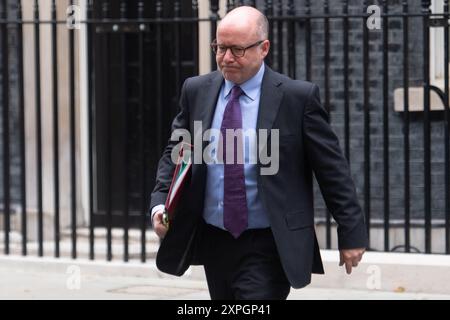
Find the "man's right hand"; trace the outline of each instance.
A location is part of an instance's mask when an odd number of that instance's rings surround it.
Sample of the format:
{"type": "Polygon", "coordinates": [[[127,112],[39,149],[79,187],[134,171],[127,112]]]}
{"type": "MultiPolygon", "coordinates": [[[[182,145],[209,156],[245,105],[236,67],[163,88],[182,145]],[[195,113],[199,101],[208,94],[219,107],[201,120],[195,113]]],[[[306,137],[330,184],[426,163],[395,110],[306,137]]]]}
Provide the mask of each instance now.
{"type": "Polygon", "coordinates": [[[154,214],[152,224],[153,222],[153,229],[160,239],[163,239],[165,236],[168,230],[168,229],[163,223],[163,210],[159,210],[154,214]]]}

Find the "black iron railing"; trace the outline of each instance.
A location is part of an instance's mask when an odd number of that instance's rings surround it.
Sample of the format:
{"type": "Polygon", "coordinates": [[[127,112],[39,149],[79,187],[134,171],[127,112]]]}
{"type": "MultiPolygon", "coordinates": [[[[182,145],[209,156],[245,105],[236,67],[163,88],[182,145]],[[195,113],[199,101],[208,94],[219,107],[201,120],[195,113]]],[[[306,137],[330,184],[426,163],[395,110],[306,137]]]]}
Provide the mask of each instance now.
{"type": "MultiPolygon", "coordinates": [[[[88,257],[93,260],[97,254],[95,230],[106,229],[105,259],[113,260],[113,228],[123,229],[123,261],[131,259],[129,229],[140,230],[140,260],[144,262],[148,256],[146,232],[149,228],[148,203],[158,159],[170,132],[170,123],[177,110],[177,102],[183,80],[199,73],[200,51],[208,49],[208,43],[202,44],[199,35],[202,24],[210,25],[210,39],[214,38],[220,15],[219,1],[209,0],[208,17],[199,17],[199,1],[86,1],[86,17],[77,21],[81,29],[68,28],[66,19],[58,19],[65,10],[54,0],[47,9],[37,0],[32,3],[32,16],[23,19],[25,8],[20,1],[2,0],[0,10],[1,55],[2,62],[1,97],[2,228],[4,254],[13,254],[10,233],[16,232],[21,234],[20,253],[27,256],[30,243],[36,244],[36,255],[44,256],[45,239],[51,239],[55,258],[61,256],[62,227],[70,232],[70,257],[78,258],[79,228],[88,228],[88,257]],[[87,171],[82,173],[80,153],[80,85],[86,82],[87,171]],[[84,82],[78,76],[82,57],[78,55],[81,42],[75,37],[85,28],[87,54],[85,64],[88,75],[84,82]],[[52,185],[51,235],[46,231],[44,205],[44,183],[52,185]],[[33,91],[34,133],[30,133],[24,96],[33,91]],[[44,172],[43,145],[52,145],[51,175],[44,172]],[[51,142],[43,139],[45,113],[51,113],[51,142]],[[34,79],[24,79],[24,63],[33,56],[34,79]],[[33,54],[24,54],[24,34],[33,34],[33,54]],[[88,197],[83,208],[78,201],[83,192],[82,174],[87,174],[88,197]],[[51,55],[51,70],[44,82],[42,60],[51,55]],[[30,213],[36,221],[36,234],[30,239],[30,213]],[[51,27],[49,38],[42,39],[43,27],[51,27]],[[44,89],[51,86],[51,99],[43,99],[44,89]],[[61,134],[67,128],[69,139],[62,145],[61,134]],[[43,41],[51,41],[51,51],[44,51],[43,41]],[[68,210],[62,210],[62,198],[68,198],[68,210]],[[66,82],[61,82],[61,71],[67,69],[66,82]],[[34,170],[27,170],[27,161],[32,158],[34,170]],[[41,19],[45,10],[49,10],[50,20],[41,19]],[[67,169],[69,180],[62,180],[62,175],[67,169]],[[68,185],[68,194],[62,194],[63,185],[68,185]],[[28,192],[32,192],[35,199],[31,204],[28,192]],[[67,50],[61,50],[61,43],[67,43],[67,50]],[[32,81],[34,91],[25,86],[32,81]],[[68,121],[59,121],[64,113],[68,121]],[[66,92],[66,99],[61,99],[61,92],[66,92]],[[12,227],[12,219],[20,222],[12,227]],[[68,163],[62,165],[67,153],[68,163]]],[[[389,5],[388,1],[380,1],[381,30],[371,30],[366,25],[374,16],[366,11],[371,2],[338,1],[302,1],[227,1],[226,10],[245,4],[256,6],[269,17],[272,48],[266,62],[273,68],[294,78],[317,82],[321,88],[323,105],[329,112],[352,170],[372,240],[375,232],[382,231],[382,243],[379,247],[372,241],[371,249],[388,251],[395,250],[450,253],[450,236],[449,69],[444,67],[443,89],[436,86],[430,78],[430,30],[444,29],[444,47],[431,48],[444,52],[444,66],[449,66],[448,1],[444,1],[442,11],[430,12],[430,1],[402,1],[400,5],[389,5]],[[410,112],[410,94],[403,94],[403,112],[394,112],[394,89],[400,88],[409,93],[411,85],[423,89],[423,112],[410,112]],[[431,111],[431,92],[437,93],[444,108],[440,111],[431,111]],[[411,238],[411,230],[416,227],[423,229],[424,239],[419,241],[411,238]],[[399,243],[390,237],[390,230],[400,229],[404,239],[399,243]],[[432,239],[442,243],[442,249],[433,249],[432,239]],[[444,229],[443,238],[434,236],[436,228],[444,229]]],[[[324,221],[325,234],[322,247],[333,248],[333,221],[318,197],[316,206],[318,226],[324,221]]],[[[215,69],[215,57],[208,52],[211,69],[215,69]]]]}

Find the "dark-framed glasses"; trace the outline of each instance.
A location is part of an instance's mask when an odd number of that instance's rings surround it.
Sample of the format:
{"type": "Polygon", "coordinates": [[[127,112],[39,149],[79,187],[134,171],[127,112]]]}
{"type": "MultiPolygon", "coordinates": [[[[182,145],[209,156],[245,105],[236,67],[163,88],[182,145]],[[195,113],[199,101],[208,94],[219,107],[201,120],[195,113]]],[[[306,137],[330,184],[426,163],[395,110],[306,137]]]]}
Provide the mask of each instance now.
{"type": "Polygon", "coordinates": [[[213,51],[216,55],[222,56],[226,54],[227,50],[230,49],[234,57],[239,58],[244,56],[246,51],[246,50],[259,45],[263,43],[266,40],[261,40],[250,45],[246,47],[234,46],[226,46],[217,44],[217,40],[215,40],[211,43],[211,47],[213,51]]]}

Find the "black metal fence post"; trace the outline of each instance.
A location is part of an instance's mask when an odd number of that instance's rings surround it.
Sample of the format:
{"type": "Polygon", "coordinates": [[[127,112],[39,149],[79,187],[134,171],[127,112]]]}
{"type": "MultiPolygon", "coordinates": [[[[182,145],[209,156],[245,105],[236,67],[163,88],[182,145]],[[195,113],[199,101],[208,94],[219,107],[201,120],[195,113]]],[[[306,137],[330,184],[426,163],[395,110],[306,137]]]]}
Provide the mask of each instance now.
{"type": "Polygon", "coordinates": [[[232,0],[227,0],[226,9],[227,14],[230,11],[234,8],[234,1],[232,0]]]}
{"type": "MultiPolygon", "coordinates": [[[[283,30],[284,24],[284,20],[282,19],[277,19],[276,22],[277,37],[276,41],[277,45],[276,47],[277,59],[277,71],[282,73],[284,72],[283,45],[285,37],[284,36],[283,30]]],[[[277,16],[279,17],[283,15],[283,2],[282,0],[278,0],[277,7],[277,16]]]]}
{"type": "MultiPolygon", "coordinates": [[[[144,85],[145,81],[144,76],[144,24],[142,24],[140,30],[138,38],[138,44],[139,82],[139,109],[140,119],[139,123],[140,143],[140,147],[139,156],[141,164],[140,172],[141,176],[140,180],[141,186],[141,214],[142,218],[141,225],[141,262],[146,262],[146,241],[147,219],[147,204],[146,173],[145,138],[147,134],[144,123],[145,118],[144,103],[144,85]]],[[[157,24],[157,56],[156,63],[158,67],[160,64],[160,47],[161,25],[157,24]]],[[[138,19],[142,20],[144,17],[144,1],[139,1],[138,6],[138,19]]],[[[157,7],[157,12],[156,16],[160,18],[161,12],[160,1],[157,7]]],[[[157,69],[156,73],[158,78],[160,77],[160,69],[157,69]]],[[[157,115],[157,119],[159,120],[161,116],[157,115]]],[[[158,144],[158,152],[160,147],[158,144]]]]}
{"type": "MultiPolygon", "coordinates": [[[[125,152],[123,156],[124,160],[124,184],[123,207],[123,214],[124,218],[123,229],[124,234],[123,243],[123,259],[125,263],[129,260],[129,214],[130,216],[129,207],[129,172],[130,160],[129,162],[130,147],[128,142],[129,130],[128,131],[129,123],[129,107],[127,99],[128,89],[129,91],[128,84],[127,47],[127,38],[126,33],[122,32],[120,35],[121,49],[121,81],[120,79],[121,87],[121,102],[125,115],[124,123],[125,143],[125,152]]],[[[127,4],[125,0],[121,0],[120,5],[120,21],[127,22],[127,4]]]]}
{"type": "Polygon", "coordinates": [[[162,92],[163,88],[162,83],[162,76],[163,72],[162,67],[163,42],[162,35],[162,24],[157,22],[162,18],[162,13],[163,9],[161,0],[156,2],[156,58],[155,56],[156,64],[156,80],[157,99],[156,103],[157,135],[157,151],[162,153],[163,145],[162,141],[163,139],[162,131],[163,129],[163,112],[162,92]]]}
{"type": "Polygon", "coordinates": [[[343,16],[344,14],[343,23],[343,54],[344,76],[344,82],[343,86],[344,94],[344,141],[345,155],[350,166],[351,165],[350,160],[350,117],[349,94],[349,35],[348,37],[349,29],[348,6],[348,0],[343,0],[343,16]]]}
{"type": "MultiPolygon", "coordinates": [[[[219,9],[219,1],[217,0],[210,0],[210,11],[211,31],[211,35],[210,39],[212,40],[216,38],[217,24],[217,22],[220,18],[218,13],[219,9]]],[[[216,70],[217,67],[216,62],[215,56],[211,53],[211,70],[216,70]]]]}
{"type": "Polygon", "coordinates": [[[34,0],[34,42],[35,64],[35,94],[36,120],[36,164],[37,184],[36,189],[38,221],[38,255],[43,257],[43,220],[42,185],[42,134],[41,111],[41,92],[40,51],[40,34],[39,11],[39,5],[38,0],[34,0]]]}
{"type": "MultiPolygon", "coordinates": [[[[324,31],[325,35],[324,40],[324,57],[325,63],[324,67],[325,87],[325,95],[324,106],[329,115],[330,113],[330,91],[329,78],[330,44],[330,40],[329,19],[328,17],[329,13],[329,1],[325,0],[324,7],[324,12],[325,16],[324,23],[324,31]]],[[[329,210],[326,210],[326,246],[329,250],[331,247],[331,214],[329,210]]]]}
{"type": "Polygon", "coordinates": [[[55,250],[54,254],[56,258],[60,256],[60,224],[59,177],[59,122],[58,89],[58,55],[57,44],[58,46],[57,37],[57,25],[56,0],[52,0],[51,8],[52,26],[52,76],[53,94],[52,98],[53,112],[53,159],[54,173],[53,171],[54,179],[54,232],[55,250]]]}
{"type": "Polygon", "coordinates": [[[311,13],[310,0],[305,0],[305,16],[306,14],[305,23],[305,34],[304,32],[305,38],[305,61],[306,79],[307,81],[311,81],[311,69],[312,53],[311,32],[311,17],[310,19],[311,13]]]}
{"type": "Polygon", "coordinates": [[[94,77],[93,66],[96,60],[92,48],[93,41],[92,41],[94,26],[89,20],[93,19],[94,0],[88,0],[87,15],[88,22],[86,26],[87,46],[89,51],[87,64],[88,84],[87,88],[88,92],[88,144],[89,144],[88,149],[89,195],[89,247],[89,260],[95,260],[95,245],[94,240],[95,236],[94,231],[94,199],[93,192],[94,194],[93,181],[94,177],[93,162],[93,121],[94,105],[93,92],[92,88],[95,81],[94,77]]]}
{"type": "MultiPolygon", "coordinates": [[[[264,11],[264,12],[268,19],[269,25],[269,39],[273,45],[273,37],[274,39],[273,30],[273,25],[274,27],[273,18],[273,1],[271,0],[265,0],[264,11]]],[[[269,52],[268,56],[266,58],[266,63],[270,65],[272,65],[273,61],[273,50],[272,48],[269,52]]]]}
{"type": "Polygon", "coordinates": [[[19,141],[20,163],[20,183],[21,225],[22,247],[22,255],[27,256],[27,204],[26,181],[26,162],[25,139],[25,118],[24,87],[24,78],[23,74],[24,70],[23,65],[23,38],[22,31],[23,33],[22,22],[22,8],[20,0],[17,6],[17,33],[18,79],[18,97],[19,115],[18,119],[20,135],[19,141]]]}
{"type": "Polygon", "coordinates": [[[2,99],[3,107],[2,105],[3,148],[3,203],[4,225],[4,242],[5,244],[4,251],[7,256],[10,252],[10,240],[9,236],[10,232],[10,199],[11,201],[10,188],[10,126],[9,122],[10,114],[9,83],[9,65],[8,42],[8,25],[6,21],[8,17],[7,1],[3,0],[0,15],[1,19],[4,20],[1,24],[2,50],[2,99]]]}
{"type": "MultiPolygon", "coordinates": [[[[363,86],[364,94],[363,99],[364,121],[364,209],[366,220],[367,232],[369,239],[369,248],[370,246],[370,240],[371,208],[370,204],[371,198],[370,199],[371,186],[370,179],[371,181],[370,170],[371,166],[370,159],[370,103],[369,80],[370,76],[369,69],[369,37],[367,24],[368,16],[366,13],[362,21],[363,35],[363,57],[362,61],[363,65],[363,86]]],[[[364,0],[364,8],[368,7],[368,1],[364,0]]]]}
{"type": "MultiPolygon", "coordinates": [[[[77,199],[76,176],[76,131],[75,97],[75,50],[74,25],[73,28],[69,29],[69,96],[70,138],[70,187],[71,199],[70,203],[71,221],[71,229],[72,251],[71,255],[74,260],[77,256],[77,221],[76,212],[77,208],[76,205],[77,199]]],[[[73,0],[70,0],[70,5],[73,5],[73,0]]]]}
{"type": "MultiPolygon", "coordinates": [[[[199,55],[198,38],[199,26],[199,22],[194,20],[193,23],[193,47],[194,45],[193,53],[195,69],[195,74],[199,74],[199,55]]],[[[196,0],[192,0],[192,15],[197,18],[198,18],[198,12],[199,14],[198,7],[198,1],[196,0]]]]}
{"type": "Polygon", "coordinates": [[[408,33],[409,29],[408,10],[408,4],[407,0],[404,0],[402,5],[403,15],[402,23],[403,25],[403,89],[404,93],[403,104],[404,107],[403,112],[403,118],[404,124],[403,129],[404,141],[404,181],[404,211],[405,227],[404,231],[405,241],[405,251],[410,253],[410,124],[409,101],[409,38],[408,33]]]}
{"type": "MultiPolygon", "coordinates": [[[[111,181],[112,183],[111,175],[113,174],[111,162],[112,150],[112,141],[108,138],[106,144],[107,142],[106,170],[105,185],[106,183],[106,195],[105,199],[106,207],[106,223],[107,261],[111,261],[113,257],[112,250],[112,190],[111,181]]],[[[110,91],[110,71],[109,53],[111,48],[110,45],[110,34],[105,32],[104,36],[106,55],[104,60],[105,68],[105,88],[104,92],[106,93],[105,97],[107,114],[105,116],[107,120],[106,123],[106,138],[111,136],[111,121],[112,117],[111,102],[109,93],[110,91]]],[[[102,22],[108,22],[109,18],[109,3],[105,1],[102,6],[102,22]]]]}
{"type": "Polygon", "coordinates": [[[429,27],[430,1],[422,0],[423,26],[423,88],[424,92],[423,97],[424,108],[423,115],[424,127],[423,125],[424,163],[424,183],[425,189],[424,189],[425,237],[425,253],[431,253],[431,153],[430,149],[431,143],[430,103],[430,56],[429,39],[430,41],[429,27]]]}
{"type": "Polygon", "coordinates": [[[175,63],[174,68],[175,66],[174,74],[175,72],[175,96],[178,98],[180,95],[181,64],[180,49],[181,44],[180,41],[180,35],[181,31],[179,22],[181,17],[180,16],[181,5],[179,0],[174,0],[174,32],[173,30],[174,37],[174,51],[175,63]]]}
{"type": "Polygon", "coordinates": [[[382,3],[384,16],[382,20],[382,28],[383,32],[382,36],[383,42],[383,85],[383,165],[383,170],[384,210],[384,250],[389,252],[390,248],[389,242],[390,206],[389,177],[389,109],[388,105],[389,95],[388,88],[389,90],[389,54],[388,31],[389,27],[387,13],[388,15],[388,5],[386,0],[383,0],[382,3]]]}
{"type": "MultiPolygon", "coordinates": [[[[297,24],[296,21],[293,19],[288,22],[288,36],[287,34],[288,40],[288,74],[291,78],[296,79],[297,72],[296,71],[296,66],[297,68],[296,61],[296,28],[297,24]]],[[[289,17],[295,17],[295,6],[293,0],[289,0],[288,5],[287,13],[289,17]]]]}
{"type": "MultiPolygon", "coordinates": [[[[445,198],[445,249],[446,254],[450,254],[450,122],[450,107],[449,78],[449,68],[445,67],[444,72],[445,103],[444,104],[445,110],[444,114],[445,118],[444,134],[445,152],[445,186],[444,190],[445,198]]],[[[444,27],[444,66],[450,66],[449,47],[449,26],[444,27]]],[[[445,22],[449,20],[449,4],[448,0],[444,0],[444,5],[443,9],[445,22]]]]}

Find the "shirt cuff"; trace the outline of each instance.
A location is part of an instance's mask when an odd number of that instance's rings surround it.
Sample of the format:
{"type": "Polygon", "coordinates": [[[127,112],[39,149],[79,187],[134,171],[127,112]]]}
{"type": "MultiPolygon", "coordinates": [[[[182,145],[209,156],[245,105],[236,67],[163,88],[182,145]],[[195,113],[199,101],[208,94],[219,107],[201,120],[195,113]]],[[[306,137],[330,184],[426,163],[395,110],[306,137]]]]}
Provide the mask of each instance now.
{"type": "Polygon", "coordinates": [[[154,206],[151,210],[151,223],[153,227],[153,218],[156,213],[156,212],[160,211],[163,211],[165,207],[164,204],[162,204],[154,206]]]}

